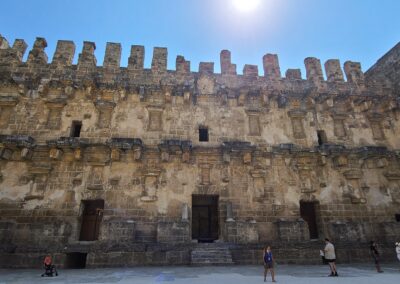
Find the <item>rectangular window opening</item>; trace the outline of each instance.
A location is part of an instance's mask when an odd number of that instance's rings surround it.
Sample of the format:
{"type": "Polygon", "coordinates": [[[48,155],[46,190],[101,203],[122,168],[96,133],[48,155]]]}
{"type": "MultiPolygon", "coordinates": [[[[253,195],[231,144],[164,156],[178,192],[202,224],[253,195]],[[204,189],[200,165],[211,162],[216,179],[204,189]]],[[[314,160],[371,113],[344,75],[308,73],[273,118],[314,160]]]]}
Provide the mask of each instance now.
{"type": "Polygon", "coordinates": [[[199,128],[199,141],[202,142],[207,142],[209,141],[209,137],[208,130],[207,128],[199,128]]]}
{"type": "Polygon", "coordinates": [[[73,137],[80,137],[82,125],[82,122],[80,121],[73,121],[72,124],[71,128],[71,132],[70,136],[73,137]]]}

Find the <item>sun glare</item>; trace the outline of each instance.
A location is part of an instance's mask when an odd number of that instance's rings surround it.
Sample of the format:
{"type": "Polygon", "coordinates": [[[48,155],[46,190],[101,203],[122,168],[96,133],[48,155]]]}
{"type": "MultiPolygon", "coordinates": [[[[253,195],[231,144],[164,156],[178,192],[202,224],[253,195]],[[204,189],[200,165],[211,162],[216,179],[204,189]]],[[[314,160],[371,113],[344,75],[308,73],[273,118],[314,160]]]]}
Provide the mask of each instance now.
{"type": "Polygon", "coordinates": [[[233,0],[233,3],[236,9],[241,12],[249,12],[253,11],[259,7],[261,2],[261,0],[233,0]]]}

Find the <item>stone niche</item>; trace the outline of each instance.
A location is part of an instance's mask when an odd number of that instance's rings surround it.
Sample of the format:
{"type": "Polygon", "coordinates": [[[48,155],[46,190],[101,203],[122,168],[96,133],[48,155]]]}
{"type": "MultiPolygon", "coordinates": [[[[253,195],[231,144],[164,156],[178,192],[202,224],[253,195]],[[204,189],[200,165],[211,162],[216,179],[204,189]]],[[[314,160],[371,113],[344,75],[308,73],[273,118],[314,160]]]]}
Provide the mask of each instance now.
{"type": "Polygon", "coordinates": [[[211,183],[210,175],[211,171],[211,165],[205,164],[201,165],[200,166],[200,185],[210,185],[211,183]]]}
{"type": "Polygon", "coordinates": [[[384,175],[389,183],[389,188],[393,203],[400,204],[400,172],[394,171],[388,171],[384,173],[384,175]]]}
{"type": "Polygon", "coordinates": [[[306,138],[303,122],[304,119],[306,115],[306,112],[301,110],[292,110],[288,112],[288,114],[291,120],[294,138],[298,139],[302,139],[306,138]]]}
{"type": "Polygon", "coordinates": [[[56,130],[60,129],[61,125],[62,112],[65,105],[66,105],[66,101],[62,100],[54,100],[52,101],[47,101],[46,105],[48,109],[47,123],[47,127],[52,130],[56,130]]]}
{"type": "Polygon", "coordinates": [[[300,188],[302,193],[313,193],[317,190],[316,189],[313,184],[313,178],[312,171],[309,169],[301,169],[299,170],[300,184],[300,188]]]}
{"type": "Polygon", "coordinates": [[[159,169],[147,169],[144,173],[142,178],[143,182],[142,187],[143,185],[142,193],[140,199],[141,201],[148,202],[153,202],[157,200],[157,192],[159,188],[161,183],[160,180],[161,174],[161,170],[159,169]]]}
{"type": "Polygon", "coordinates": [[[343,196],[351,198],[350,199],[353,204],[363,204],[367,202],[365,195],[360,185],[360,180],[362,177],[362,171],[358,169],[351,169],[353,170],[348,170],[343,173],[347,181],[347,185],[348,186],[344,188],[343,196]]]}
{"type": "Polygon", "coordinates": [[[162,119],[163,109],[158,107],[149,107],[148,110],[148,130],[151,131],[162,131],[162,119]]]}
{"type": "Polygon", "coordinates": [[[107,101],[97,101],[95,104],[98,111],[98,120],[97,124],[99,128],[109,128],[111,123],[112,116],[114,107],[115,107],[115,103],[107,101]]]}
{"type": "Polygon", "coordinates": [[[381,114],[374,113],[370,115],[369,114],[368,118],[373,136],[374,139],[377,140],[384,140],[385,138],[385,137],[382,126],[382,122],[383,118],[381,114]]]}
{"type": "Polygon", "coordinates": [[[346,115],[344,114],[335,114],[331,117],[333,118],[334,128],[334,135],[338,138],[345,138],[347,134],[346,135],[345,123],[346,115]]]}
{"type": "Polygon", "coordinates": [[[87,183],[86,188],[92,190],[103,190],[104,188],[104,166],[102,165],[92,165],[90,171],[87,181],[87,183]]]}
{"type": "Polygon", "coordinates": [[[44,198],[44,195],[46,191],[49,174],[51,170],[51,166],[32,166],[28,168],[28,173],[20,178],[20,184],[29,184],[30,188],[29,193],[23,198],[27,201],[36,199],[40,200],[44,198]]]}
{"type": "Polygon", "coordinates": [[[7,128],[8,125],[10,121],[11,115],[13,114],[14,108],[18,102],[16,98],[8,96],[7,97],[1,96],[0,97],[0,128],[7,128]]]}
{"type": "Polygon", "coordinates": [[[247,112],[249,124],[249,135],[254,136],[259,136],[261,135],[260,118],[260,114],[257,112],[249,111],[247,112]]]}
{"type": "Polygon", "coordinates": [[[250,185],[250,189],[249,187],[252,197],[253,201],[260,202],[264,201],[265,195],[265,183],[266,171],[261,169],[254,169],[250,171],[250,174],[252,178],[252,182],[250,185]]]}

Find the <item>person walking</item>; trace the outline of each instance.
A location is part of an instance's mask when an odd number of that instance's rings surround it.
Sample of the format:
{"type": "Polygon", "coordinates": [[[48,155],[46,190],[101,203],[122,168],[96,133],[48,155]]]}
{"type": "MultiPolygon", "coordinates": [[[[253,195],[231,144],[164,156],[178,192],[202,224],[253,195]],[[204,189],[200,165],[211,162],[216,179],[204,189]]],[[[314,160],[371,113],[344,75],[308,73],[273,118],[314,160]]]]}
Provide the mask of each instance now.
{"type": "Polygon", "coordinates": [[[374,261],[376,269],[378,273],[382,273],[383,271],[381,270],[380,263],[380,256],[379,252],[377,248],[377,243],[376,245],[375,241],[371,241],[370,244],[370,253],[374,261]]]}
{"type": "Polygon", "coordinates": [[[400,242],[397,242],[396,245],[395,252],[396,250],[397,257],[400,262],[400,242]]]}
{"type": "Polygon", "coordinates": [[[336,257],[334,245],[332,244],[328,238],[326,238],[325,241],[325,245],[324,252],[325,258],[328,263],[330,267],[331,273],[329,276],[338,276],[336,265],[336,257]]]}
{"type": "Polygon", "coordinates": [[[272,281],[273,282],[277,282],[275,281],[274,264],[274,259],[272,253],[271,247],[269,246],[265,247],[264,247],[263,253],[264,269],[264,282],[266,282],[266,278],[269,270],[271,271],[272,281]]]}

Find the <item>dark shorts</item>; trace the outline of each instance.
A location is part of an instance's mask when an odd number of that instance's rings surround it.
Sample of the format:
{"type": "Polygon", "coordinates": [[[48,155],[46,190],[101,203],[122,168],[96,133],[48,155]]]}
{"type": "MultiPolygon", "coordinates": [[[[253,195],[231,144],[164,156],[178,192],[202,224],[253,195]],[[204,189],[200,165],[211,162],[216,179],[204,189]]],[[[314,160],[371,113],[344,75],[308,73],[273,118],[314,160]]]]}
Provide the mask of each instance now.
{"type": "Polygon", "coordinates": [[[327,263],[328,262],[329,263],[336,262],[336,259],[325,259],[327,263]]]}
{"type": "Polygon", "coordinates": [[[373,256],[373,257],[375,264],[379,264],[379,257],[373,256]]]}
{"type": "Polygon", "coordinates": [[[264,263],[264,268],[267,269],[273,269],[274,267],[273,266],[273,262],[268,262],[264,263]]]}

